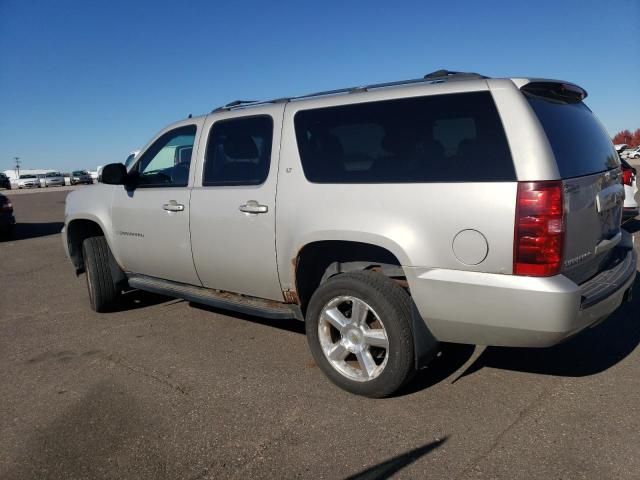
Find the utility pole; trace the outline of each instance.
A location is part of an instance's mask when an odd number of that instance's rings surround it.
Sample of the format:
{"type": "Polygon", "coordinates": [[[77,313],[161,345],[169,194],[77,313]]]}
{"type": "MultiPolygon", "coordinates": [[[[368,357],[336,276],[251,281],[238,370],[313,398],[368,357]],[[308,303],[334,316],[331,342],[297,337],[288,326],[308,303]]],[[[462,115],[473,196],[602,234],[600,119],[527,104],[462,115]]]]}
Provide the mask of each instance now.
{"type": "Polygon", "coordinates": [[[13,157],[15,161],[16,174],[18,179],[20,178],[20,157],[16,156],[14,157],[13,157]]]}

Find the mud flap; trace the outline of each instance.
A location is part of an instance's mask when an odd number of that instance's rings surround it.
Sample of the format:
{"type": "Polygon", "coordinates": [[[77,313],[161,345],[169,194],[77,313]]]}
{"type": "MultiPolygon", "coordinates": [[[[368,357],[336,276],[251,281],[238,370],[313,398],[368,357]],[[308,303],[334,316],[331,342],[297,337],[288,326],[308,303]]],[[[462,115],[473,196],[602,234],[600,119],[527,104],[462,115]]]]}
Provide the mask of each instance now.
{"type": "Polygon", "coordinates": [[[415,364],[416,370],[426,368],[431,361],[436,355],[438,351],[439,342],[435,338],[430,331],[421,316],[415,304],[412,299],[412,329],[415,353],[415,364]]]}

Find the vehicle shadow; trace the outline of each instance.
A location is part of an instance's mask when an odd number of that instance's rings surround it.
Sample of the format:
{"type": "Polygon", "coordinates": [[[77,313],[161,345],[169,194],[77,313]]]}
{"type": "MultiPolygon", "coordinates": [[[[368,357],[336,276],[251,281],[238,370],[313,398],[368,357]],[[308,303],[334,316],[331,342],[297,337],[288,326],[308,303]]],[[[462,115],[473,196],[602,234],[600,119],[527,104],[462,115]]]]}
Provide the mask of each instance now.
{"type": "MultiPolygon", "coordinates": [[[[104,478],[107,472],[114,477],[127,476],[138,479],[152,479],[177,478],[179,472],[175,471],[178,459],[173,457],[172,452],[164,447],[163,442],[150,441],[163,426],[150,423],[153,417],[126,385],[122,385],[112,380],[98,380],[87,392],[79,396],[74,392],[70,394],[64,389],[57,389],[57,395],[74,395],[66,400],[67,409],[57,416],[51,416],[43,427],[39,425],[25,439],[25,451],[17,451],[13,465],[0,466],[0,475],[5,480],[33,478],[43,479],[104,478]]],[[[65,405],[61,399],[57,399],[56,405],[65,405]]]]}
{"type": "Polygon", "coordinates": [[[64,224],[61,222],[49,222],[45,223],[18,223],[15,225],[13,233],[9,236],[4,236],[0,241],[15,241],[52,235],[60,233],[64,224]]]}
{"type": "Polygon", "coordinates": [[[232,316],[238,319],[248,321],[257,324],[275,328],[303,335],[305,334],[305,326],[304,322],[293,318],[289,319],[271,319],[245,314],[238,312],[223,309],[201,304],[190,302],[189,304],[191,307],[226,316],[232,316]]]}
{"type": "Polygon", "coordinates": [[[393,395],[395,397],[399,397],[417,392],[428,388],[448,378],[464,365],[473,355],[476,348],[474,345],[441,343],[440,346],[440,352],[438,356],[432,360],[428,367],[416,373],[416,376],[393,395]]]}
{"type": "Polygon", "coordinates": [[[637,232],[640,231],[640,221],[636,218],[629,220],[622,224],[622,227],[628,232],[632,234],[637,232]]]}
{"type": "Polygon", "coordinates": [[[344,480],[383,480],[391,477],[400,470],[413,463],[425,455],[438,448],[446,442],[449,437],[445,437],[429,443],[383,462],[375,465],[354,475],[348,477],[344,480]]]}
{"type": "Polygon", "coordinates": [[[109,313],[114,313],[133,310],[148,307],[165,303],[169,305],[185,301],[183,300],[135,289],[133,289],[123,293],[120,300],[116,306],[109,310],[109,313]]]}
{"type": "Polygon", "coordinates": [[[626,358],[640,343],[640,278],[636,278],[633,288],[633,300],[620,306],[616,312],[599,325],[585,330],[566,342],[553,347],[540,349],[528,348],[487,347],[483,352],[456,380],[472,374],[485,367],[555,376],[580,377],[594,375],[610,368],[626,358]]]}

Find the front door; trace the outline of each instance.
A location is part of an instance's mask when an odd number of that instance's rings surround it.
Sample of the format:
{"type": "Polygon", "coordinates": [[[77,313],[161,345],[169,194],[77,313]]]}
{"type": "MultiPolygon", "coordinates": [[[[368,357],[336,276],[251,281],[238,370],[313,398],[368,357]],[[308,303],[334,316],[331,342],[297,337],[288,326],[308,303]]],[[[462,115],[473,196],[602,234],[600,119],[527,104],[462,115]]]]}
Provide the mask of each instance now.
{"type": "Polygon", "coordinates": [[[191,252],[189,228],[189,215],[190,193],[189,185],[192,156],[198,125],[188,124],[163,133],[143,152],[130,172],[135,180],[134,188],[115,187],[112,202],[112,212],[114,253],[126,271],[196,285],[200,285],[195,269],[191,252]]]}
{"type": "Polygon", "coordinates": [[[275,236],[275,203],[277,172],[283,105],[274,105],[261,108],[261,113],[224,119],[217,116],[208,118],[203,129],[203,135],[208,135],[206,152],[199,152],[198,170],[191,198],[191,239],[194,260],[199,277],[205,287],[245,294],[257,297],[283,301],[277,270],[275,236]]]}

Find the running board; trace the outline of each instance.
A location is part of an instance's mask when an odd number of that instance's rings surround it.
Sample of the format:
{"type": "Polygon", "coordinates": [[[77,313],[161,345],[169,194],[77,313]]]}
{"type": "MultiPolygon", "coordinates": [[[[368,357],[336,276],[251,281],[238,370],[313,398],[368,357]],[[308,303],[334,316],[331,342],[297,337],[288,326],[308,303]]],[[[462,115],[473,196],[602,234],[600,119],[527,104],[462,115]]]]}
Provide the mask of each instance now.
{"type": "Polygon", "coordinates": [[[303,319],[300,309],[297,305],[284,303],[228,292],[200,287],[138,274],[127,274],[129,287],[138,289],[162,295],[178,298],[197,303],[250,315],[258,316],[271,319],[303,319]]]}

